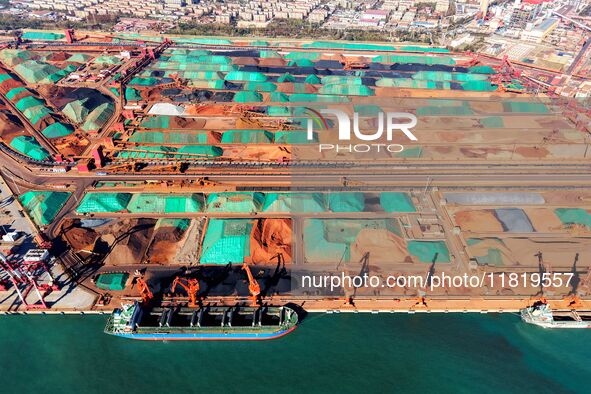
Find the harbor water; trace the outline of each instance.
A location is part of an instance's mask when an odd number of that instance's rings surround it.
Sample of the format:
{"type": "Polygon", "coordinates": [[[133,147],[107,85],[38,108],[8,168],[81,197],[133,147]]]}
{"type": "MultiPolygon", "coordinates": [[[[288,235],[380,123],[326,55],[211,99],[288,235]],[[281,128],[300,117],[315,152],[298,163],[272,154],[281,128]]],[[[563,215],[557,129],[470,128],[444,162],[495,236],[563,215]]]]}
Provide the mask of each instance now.
{"type": "Polygon", "coordinates": [[[548,330],[523,324],[516,315],[464,315],[342,314],[336,315],[310,314],[292,334],[277,340],[258,342],[144,342],[103,335],[105,316],[0,316],[0,346],[4,360],[0,374],[5,392],[86,393],[242,393],[280,392],[285,393],[369,392],[456,393],[521,393],[526,392],[547,393],[588,392],[591,375],[591,330],[548,330]]]}

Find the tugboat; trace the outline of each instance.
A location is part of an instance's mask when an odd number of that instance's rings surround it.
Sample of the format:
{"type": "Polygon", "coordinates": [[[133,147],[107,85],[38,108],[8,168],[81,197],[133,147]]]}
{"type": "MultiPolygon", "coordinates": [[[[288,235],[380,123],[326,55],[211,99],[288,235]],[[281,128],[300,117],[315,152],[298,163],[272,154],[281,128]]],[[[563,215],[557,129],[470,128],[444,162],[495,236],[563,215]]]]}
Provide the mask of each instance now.
{"type": "Polygon", "coordinates": [[[286,306],[276,307],[269,306],[251,307],[235,306],[231,307],[215,306],[191,307],[159,307],[145,310],[138,302],[123,304],[121,309],[116,309],[108,320],[105,329],[105,333],[121,337],[142,340],[262,340],[279,338],[291,332],[296,328],[298,321],[298,314],[291,308],[286,306]]]}
{"type": "Polygon", "coordinates": [[[554,329],[559,328],[591,328],[591,311],[579,312],[574,310],[566,311],[552,311],[549,305],[545,302],[537,302],[532,306],[528,307],[521,310],[521,317],[524,322],[546,328],[550,328],[554,329]]]}

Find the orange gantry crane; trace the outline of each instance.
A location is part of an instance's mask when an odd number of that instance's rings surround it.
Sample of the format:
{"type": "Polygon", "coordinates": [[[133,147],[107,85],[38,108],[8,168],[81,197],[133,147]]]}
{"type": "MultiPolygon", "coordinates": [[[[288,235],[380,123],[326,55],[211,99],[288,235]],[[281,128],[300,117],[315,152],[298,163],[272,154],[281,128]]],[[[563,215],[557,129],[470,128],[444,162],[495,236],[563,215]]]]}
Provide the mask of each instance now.
{"type": "Polygon", "coordinates": [[[138,289],[140,293],[140,295],[144,304],[146,304],[153,298],[153,294],[148,285],[146,281],[142,278],[138,278],[137,281],[138,289]]]}
{"type": "Polygon", "coordinates": [[[193,278],[189,279],[177,276],[173,282],[171,290],[174,294],[177,286],[181,286],[186,292],[189,298],[189,307],[197,307],[199,299],[198,294],[200,290],[199,280],[193,278]]]}
{"type": "Polygon", "coordinates": [[[259,302],[259,298],[261,291],[260,286],[252,274],[252,273],[249,266],[245,263],[244,263],[242,267],[243,270],[246,271],[248,277],[249,283],[249,290],[252,302],[252,306],[258,306],[259,302]]]}

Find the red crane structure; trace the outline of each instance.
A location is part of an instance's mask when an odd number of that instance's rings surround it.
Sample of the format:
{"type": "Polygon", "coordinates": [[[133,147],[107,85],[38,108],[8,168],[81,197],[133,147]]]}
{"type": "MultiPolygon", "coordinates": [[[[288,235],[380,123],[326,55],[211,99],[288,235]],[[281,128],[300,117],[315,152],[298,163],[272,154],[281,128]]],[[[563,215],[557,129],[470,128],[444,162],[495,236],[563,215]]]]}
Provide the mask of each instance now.
{"type": "Polygon", "coordinates": [[[249,265],[245,263],[242,266],[242,268],[247,274],[249,282],[249,291],[250,293],[252,306],[259,306],[259,298],[261,291],[260,286],[252,274],[249,265]]]}
{"type": "Polygon", "coordinates": [[[200,290],[199,280],[193,278],[189,279],[177,276],[173,282],[171,289],[174,294],[177,286],[181,286],[187,294],[189,298],[189,306],[194,307],[198,306],[199,298],[198,294],[200,290]]]}

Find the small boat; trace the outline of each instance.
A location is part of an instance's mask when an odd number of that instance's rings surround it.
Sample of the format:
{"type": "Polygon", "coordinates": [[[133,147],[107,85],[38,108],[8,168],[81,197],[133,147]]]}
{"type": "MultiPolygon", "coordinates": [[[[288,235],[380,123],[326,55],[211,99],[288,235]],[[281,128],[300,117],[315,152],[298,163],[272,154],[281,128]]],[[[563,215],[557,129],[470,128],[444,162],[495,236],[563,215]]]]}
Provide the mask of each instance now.
{"type": "Polygon", "coordinates": [[[234,306],[230,307],[219,306],[187,307],[161,307],[149,309],[145,309],[137,302],[123,304],[121,308],[114,311],[108,320],[105,329],[105,333],[126,338],[142,340],[263,340],[279,338],[289,333],[295,329],[298,323],[298,315],[294,310],[286,306],[276,307],[269,306],[253,307],[234,306]]]}
{"type": "Polygon", "coordinates": [[[524,322],[546,328],[591,328],[591,312],[578,312],[574,310],[568,311],[552,311],[548,304],[544,303],[536,303],[535,305],[521,310],[521,317],[524,322]]]}

